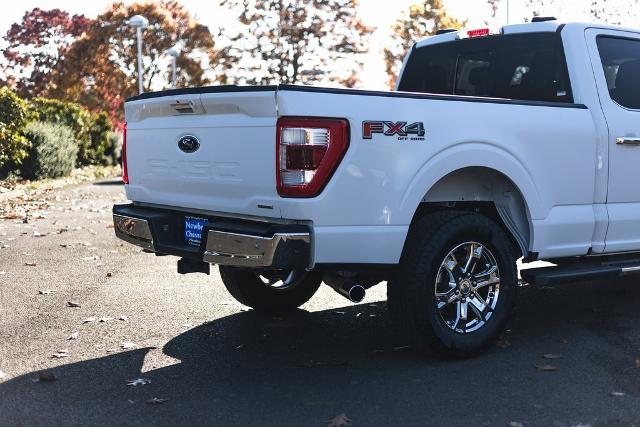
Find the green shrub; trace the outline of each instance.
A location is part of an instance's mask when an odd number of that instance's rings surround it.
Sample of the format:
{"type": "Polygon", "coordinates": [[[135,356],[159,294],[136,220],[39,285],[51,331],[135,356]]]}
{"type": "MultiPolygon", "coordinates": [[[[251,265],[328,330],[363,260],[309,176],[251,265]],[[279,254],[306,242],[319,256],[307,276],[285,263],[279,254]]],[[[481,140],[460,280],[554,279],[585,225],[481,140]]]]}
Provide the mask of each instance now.
{"type": "Polygon", "coordinates": [[[33,122],[28,125],[26,134],[31,144],[28,157],[22,164],[22,175],[26,178],[33,179],[54,178],[68,175],[75,167],[79,144],[75,138],[72,129],[66,126],[39,122],[33,122]]]}
{"type": "Polygon", "coordinates": [[[121,164],[122,140],[122,134],[118,132],[109,132],[109,144],[105,153],[104,160],[103,164],[109,166],[115,166],[121,164]]]}
{"type": "Polygon", "coordinates": [[[87,157],[91,164],[103,164],[110,165],[106,161],[106,157],[111,147],[112,142],[110,138],[112,126],[111,122],[106,112],[102,112],[97,114],[93,113],[91,115],[91,124],[89,132],[90,136],[90,145],[87,157]]]}
{"type": "Polygon", "coordinates": [[[9,172],[19,166],[28,154],[29,144],[23,133],[30,118],[27,104],[8,88],[5,87],[0,89],[0,175],[4,176],[9,172]]]}
{"type": "Polygon", "coordinates": [[[32,110],[39,121],[68,126],[72,131],[75,139],[78,143],[78,153],[77,164],[81,166],[102,163],[104,156],[109,145],[109,135],[112,125],[106,113],[95,114],[90,112],[79,104],[52,99],[36,98],[30,102],[32,110]]]}

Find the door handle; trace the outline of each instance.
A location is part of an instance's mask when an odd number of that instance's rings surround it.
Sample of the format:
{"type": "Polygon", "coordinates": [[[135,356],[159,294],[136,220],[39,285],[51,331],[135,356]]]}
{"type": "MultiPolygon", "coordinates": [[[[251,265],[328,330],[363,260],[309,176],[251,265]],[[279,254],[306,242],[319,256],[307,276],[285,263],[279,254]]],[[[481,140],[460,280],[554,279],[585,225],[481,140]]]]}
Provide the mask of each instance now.
{"type": "Polygon", "coordinates": [[[623,137],[619,137],[617,138],[616,139],[616,144],[621,145],[640,145],[640,138],[623,137]]]}

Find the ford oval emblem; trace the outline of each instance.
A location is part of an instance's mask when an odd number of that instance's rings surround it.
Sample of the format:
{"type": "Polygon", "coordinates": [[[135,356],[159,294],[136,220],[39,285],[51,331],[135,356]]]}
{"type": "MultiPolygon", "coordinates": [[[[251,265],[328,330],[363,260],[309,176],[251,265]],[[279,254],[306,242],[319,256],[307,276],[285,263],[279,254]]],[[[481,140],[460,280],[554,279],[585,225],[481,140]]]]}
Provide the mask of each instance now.
{"type": "Polygon", "coordinates": [[[200,142],[199,142],[198,138],[192,135],[186,135],[181,137],[178,142],[178,146],[183,152],[188,153],[192,153],[198,150],[200,146],[200,142]]]}

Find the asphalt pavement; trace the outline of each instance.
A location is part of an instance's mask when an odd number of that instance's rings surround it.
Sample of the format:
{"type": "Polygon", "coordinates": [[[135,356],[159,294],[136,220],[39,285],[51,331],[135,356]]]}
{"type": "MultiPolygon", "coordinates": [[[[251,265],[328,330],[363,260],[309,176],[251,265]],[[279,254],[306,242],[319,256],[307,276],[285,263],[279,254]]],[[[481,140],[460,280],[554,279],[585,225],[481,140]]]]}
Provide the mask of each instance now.
{"type": "Polygon", "coordinates": [[[405,348],[388,325],[384,283],[370,290],[365,302],[353,305],[325,286],[300,311],[285,317],[262,316],[235,302],[225,290],[214,267],[211,274],[177,275],[174,257],[156,257],[114,238],[110,212],[113,203],[125,201],[122,185],[110,182],[69,187],[50,193],[51,206],[28,221],[0,219],[0,425],[146,425],[321,426],[333,419],[338,426],[349,418],[354,426],[569,426],[586,425],[627,426],[640,424],[640,284],[638,280],[586,283],[522,290],[508,333],[497,346],[479,357],[452,363],[405,348]]]}

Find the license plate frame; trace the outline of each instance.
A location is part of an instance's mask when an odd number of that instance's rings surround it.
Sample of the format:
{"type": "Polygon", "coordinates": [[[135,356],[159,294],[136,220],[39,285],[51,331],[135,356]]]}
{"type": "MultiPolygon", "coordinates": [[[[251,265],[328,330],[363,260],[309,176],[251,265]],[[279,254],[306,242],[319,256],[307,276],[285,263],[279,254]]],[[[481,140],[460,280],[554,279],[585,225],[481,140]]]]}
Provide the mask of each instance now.
{"type": "Polygon", "coordinates": [[[183,234],[183,238],[185,243],[191,246],[195,246],[200,247],[202,242],[202,235],[204,227],[208,220],[204,218],[193,216],[185,216],[183,220],[184,230],[183,234]]]}

